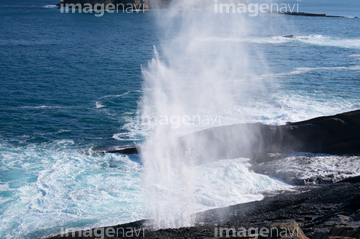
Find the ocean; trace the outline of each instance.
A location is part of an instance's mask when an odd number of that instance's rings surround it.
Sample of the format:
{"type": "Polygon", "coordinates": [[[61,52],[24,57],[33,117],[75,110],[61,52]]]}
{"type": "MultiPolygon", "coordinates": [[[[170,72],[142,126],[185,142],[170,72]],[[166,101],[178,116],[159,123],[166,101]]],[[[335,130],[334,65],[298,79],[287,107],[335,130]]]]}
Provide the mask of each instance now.
{"type": "MultiPolygon", "coordinates": [[[[164,10],[124,14],[106,14],[102,17],[95,17],[93,13],[62,13],[52,5],[57,2],[48,0],[20,1],[0,0],[0,220],[0,238],[37,238],[60,233],[62,229],[75,230],[118,224],[152,217],[148,199],[148,173],[144,173],[144,165],[139,155],[97,154],[98,150],[144,144],[152,134],[154,128],[141,122],[138,117],[150,108],[142,105],[152,101],[156,107],[166,101],[205,96],[202,90],[195,91],[199,77],[208,77],[211,81],[201,81],[202,87],[210,83],[229,94],[216,98],[216,92],[206,91],[207,95],[194,105],[192,100],[182,104],[183,108],[195,105],[190,111],[199,112],[204,116],[209,111],[202,106],[209,104],[213,113],[221,118],[216,126],[247,122],[259,122],[276,125],[360,109],[360,19],[289,16],[266,14],[256,17],[245,16],[246,24],[232,22],[233,27],[239,26],[238,30],[247,34],[230,34],[226,24],[220,25],[227,17],[226,13],[219,17],[219,24],[209,31],[194,28],[203,34],[188,33],[187,38],[194,39],[196,49],[175,40],[185,25],[180,17],[169,24],[164,10]],[[237,82],[237,88],[226,92],[213,76],[228,75],[227,81],[244,77],[254,80],[237,82]],[[218,68],[203,75],[197,74],[198,66],[206,68],[214,62],[203,64],[208,58],[222,61],[218,68]],[[169,84],[166,77],[181,80],[176,75],[183,75],[191,90],[184,90],[185,84],[169,84]],[[175,86],[192,96],[182,95],[168,86],[175,86]],[[187,59],[191,50],[198,53],[197,58],[187,59]],[[156,83],[154,79],[166,75],[164,82],[156,83]],[[166,94],[161,98],[153,97],[160,92],[166,94]],[[230,94],[231,104],[224,100],[230,94]]],[[[192,179],[193,212],[262,199],[265,191],[289,189],[293,186],[275,178],[250,172],[248,159],[233,159],[192,166],[197,173],[192,179]]],[[[297,3],[300,11],[355,17],[360,17],[360,6],[357,0],[342,1],[338,0],[304,0],[300,2],[286,1],[292,4],[297,3]]],[[[346,172],[350,175],[360,175],[359,157],[341,167],[333,167],[343,159],[329,155],[312,155],[314,162],[306,172],[307,176],[346,172]]],[[[180,132],[182,134],[210,127],[215,125],[198,125],[180,132]]],[[[192,17],[202,15],[197,11],[190,11],[192,17]]],[[[170,188],[159,188],[165,191],[170,188]]]]}

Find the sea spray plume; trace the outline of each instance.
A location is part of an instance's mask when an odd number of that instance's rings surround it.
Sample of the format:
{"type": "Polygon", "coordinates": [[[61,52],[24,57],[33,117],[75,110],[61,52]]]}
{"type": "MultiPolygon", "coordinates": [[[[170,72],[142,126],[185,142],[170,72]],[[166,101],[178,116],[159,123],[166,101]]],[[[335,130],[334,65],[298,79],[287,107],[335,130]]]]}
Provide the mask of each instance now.
{"type": "MultiPolygon", "coordinates": [[[[172,129],[171,126],[158,124],[145,143],[142,147],[142,157],[145,168],[144,180],[151,216],[154,220],[154,225],[156,228],[169,227],[178,227],[192,224],[190,216],[193,211],[191,207],[194,202],[192,196],[192,175],[190,161],[185,162],[184,158],[179,158],[179,151],[178,143],[176,138],[178,129],[172,129]]],[[[143,100],[143,116],[148,117],[149,115],[157,117],[166,116],[170,117],[175,114],[184,114],[185,110],[179,105],[172,103],[171,95],[176,89],[171,88],[167,79],[176,78],[172,71],[165,66],[159,59],[158,54],[155,49],[155,57],[149,65],[149,69],[144,71],[145,85],[152,88],[148,92],[149,95],[145,95],[143,100]]]]}
{"type": "MultiPolygon", "coordinates": [[[[146,90],[139,106],[142,117],[161,117],[170,119],[175,116],[181,116],[191,120],[194,115],[233,117],[234,110],[240,107],[239,97],[244,98],[249,94],[253,94],[261,89],[261,83],[252,71],[247,48],[243,43],[226,43],[210,40],[216,37],[229,38],[246,38],[248,33],[247,22],[244,16],[237,14],[227,14],[219,15],[210,10],[178,10],[182,9],[193,9],[194,1],[175,1],[168,11],[159,11],[157,18],[160,30],[164,37],[160,50],[160,55],[155,48],[154,57],[147,67],[143,69],[144,82],[142,87],[146,90]]],[[[146,141],[141,147],[142,157],[145,169],[143,179],[151,218],[154,219],[154,227],[159,228],[190,226],[194,223],[191,216],[196,207],[194,187],[194,177],[197,173],[194,166],[204,152],[202,148],[196,148],[198,138],[185,141],[179,141],[178,136],[212,126],[191,122],[187,122],[174,129],[171,120],[151,126],[152,131],[146,141]]],[[[250,135],[246,134],[237,137],[244,137],[243,143],[247,141],[250,135]]],[[[214,150],[223,150],[227,145],[219,145],[214,150]]],[[[212,140],[207,138],[201,140],[212,140]]]]}

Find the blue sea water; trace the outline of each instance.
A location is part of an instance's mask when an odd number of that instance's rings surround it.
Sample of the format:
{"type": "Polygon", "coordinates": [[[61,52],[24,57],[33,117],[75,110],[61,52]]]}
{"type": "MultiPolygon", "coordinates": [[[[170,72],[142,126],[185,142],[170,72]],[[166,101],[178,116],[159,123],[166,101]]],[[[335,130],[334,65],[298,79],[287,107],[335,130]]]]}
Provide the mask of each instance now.
{"type": "MultiPolygon", "coordinates": [[[[141,179],[142,169],[138,156],[91,154],[94,150],[139,143],[146,139],[146,132],[136,119],[138,112],[138,104],[143,94],[141,69],[152,59],[154,46],[158,47],[166,41],[166,36],[157,25],[161,11],[127,14],[107,14],[99,18],[91,14],[61,14],[59,10],[50,6],[56,2],[46,0],[22,1],[0,1],[0,226],[0,238],[34,238],[60,233],[61,227],[78,229],[116,224],[146,218],[147,214],[141,179]]],[[[223,37],[204,39],[222,44],[247,44],[250,54],[250,62],[259,78],[263,79],[269,89],[265,96],[239,100],[244,102],[241,108],[234,109],[234,118],[226,118],[225,124],[239,122],[237,111],[247,115],[246,121],[279,124],[352,110],[360,108],[360,18],[319,18],[270,15],[249,20],[249,28],[255,29],[247,39],[235,39],[223,37]],[[261,59],[267,62],[267,68],[256,64],[261,59]],[[294,38],[282,37],[293,34],[294,38]]],[[[198,198],[208,208],[259,199],[259,192],[269,187],[282,187],[281,183],[275,185],[266,176],[254,174],[254,179],[243,178],[239,172],[247,171],[242,161],[236,160],[206,166],[202,173],[203,178],[222,177],[227,186],[231,184],[221,172],[230,171],[235,184],[255,186],[242,195],[217,195],[209,188],[201,188],[198,198]]],[[[336,0],[303,1],[299,5],[301,11],[360,17],[360,5],[357,0],[342,1],[336,0]]]]}

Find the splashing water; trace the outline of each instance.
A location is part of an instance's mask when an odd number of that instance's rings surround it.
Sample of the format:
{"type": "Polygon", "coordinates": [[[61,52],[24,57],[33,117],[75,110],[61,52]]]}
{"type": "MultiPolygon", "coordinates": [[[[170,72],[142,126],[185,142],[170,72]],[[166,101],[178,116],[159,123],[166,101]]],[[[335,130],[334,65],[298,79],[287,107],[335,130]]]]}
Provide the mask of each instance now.
{"type": "MultiPolygon", "coordinates": [[[[177,137],[186,133],[206,128],[222,125],[229,118],[236,118],[241,121],[244,116],[238,109],[236,117],[233,110],[241,108],[241,100],[265,93],[265,89],[262,83],[253,71],[250,53],[246,46],[238,42],[203,41],[202,39],[218,37],[242,39],[248,37],[248,20],[240,14],[229,14],[219,15],[207,10],[177,10],[180,6],[176,4],[169,11],[158,16],[160,28],[165,33],[166,37],[159,52],[155,49],[154,57],[147,67],[143,70],[144,81],[143,86],[145,92],[139,107],[143,118],[159,119],[156,124],[151,125],[152,131],[142,146],[142,158],[145,168],[143,177],[148,205],[151,215],[154,220],[154,227],[159,228],[189,226],[193,224],[191,215],[196,211],[199,197],[197,193],[200,189],[195,186],[203,183],[203,190],[214,187],[214,182],[203,182],[198,176],[203,168],[197,166],[201,151],[193,147],[191,151],[187,150],[190,142],[178,142],[177,137]],[[204,121],[194,120],[196,116],[224,118],[224,122],[218,121],[214,124],[204,124],[204,121]]],[[[243,177],[255,175],[247,170],[238,170],[243,177]]],[[[258,57],[258,65],[266,66],[264,60],[258,57]]],[[[181,8],[188,7],[187,2],[182,2],[181,8]]],[[[270,180],[269,186],[274,184],[276,180],[270,180]]],[[[219,145],[220,150],[226,145],[219,145]]],[[[234,191],[241,192],[238,187],[234,191]]],[[[239,197],[238,203],[243,200],[239,197]]],[[[190,141],[196,143],[196,139],[190,141]]]]}

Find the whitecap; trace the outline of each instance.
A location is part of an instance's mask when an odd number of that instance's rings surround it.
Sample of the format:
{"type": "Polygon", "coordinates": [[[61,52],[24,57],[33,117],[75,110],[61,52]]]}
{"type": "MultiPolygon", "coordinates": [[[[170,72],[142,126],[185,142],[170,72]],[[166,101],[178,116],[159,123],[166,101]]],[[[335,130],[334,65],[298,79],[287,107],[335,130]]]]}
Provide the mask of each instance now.
{"type": "Polygon", "coordinates": [[[308,67],[302,67],[294,68],[292,71],[283,73],[265,74],[258,77],[261,79],[272,78],[289,76],[294,75],[298,75],[307,73],[313,71],[328,70],[326,71],[337,70],[343,70],[356,71],[360,70],[360,65],[356,65],[358,66],[353,66],[345,67],[341,66],[335,67],[312,67],[314,68],[308,67]]]}
{"type": "Polygon", "coordinates": [[[71,130],[67,130],[61,129],[56,132],[54,133],[57,134],[68,132],[71,132],[71,130]]]}
{"type": "Polygon", "coordinates": [[[297,41],[302,43],[315,45],[324,46],[336,47],[347,48],[353,48],[355,49],[360,48],[360,39],[346,39],[334,37],[319,35],[301,35],[297,36],[293,36],[289,37],[284,36],[280,37],[286,39],[290,41],[297,41]]]}
{"type": "Polygon", "coordinates": [[[66,108],[62,106],[53,106],[42,105],[38,106],[21,106],[17,108],[32,109],[53,109],[66,108]]]}
{"type": "Polygon", "coordinates": [[[110,98],[115,98],[124,96],[132,92],[133,91],[127,91],[127,92],[122,94],[116,95],[107,95],[99,98],[99,99],[110,98]]]}
{"type": "Polygon", "coordinates": [[[98,109],[105,107],[106,106],[102,104],[99,102],[95,102],[95,107],[98,109]]]}
{"type": "Polygon", "coordinates": [[[356,59],[360,60],[360,54],[356,54],[354,55],[349,55],[349,57],[358,58],[356,59]]]}
{"type": "Polygon", "coordinates": [[[117,133],[112,136],[112,138],[120,141],[139,141],[143,139],[140,135],[137,135],[137,133],[133,131],[134,132],[127,132],[117,133]]]}
{"type": "Polygon", "coordinates": [[[56,5],[47,5],[43,7],[46,8],[57,8],[55,9],[60,8],[56,5]]]}
{"type": "Polygon", "coordinates": [[[208,37],[210,38],[206,38],[198,39],[198,41],[211,42],[232,42],[245,43],[264,44],[280,44],[289,42],[290,41],[286,38],[282,37],[265,37],[245,38],[232,38],[212,37],[208,37]]]}

